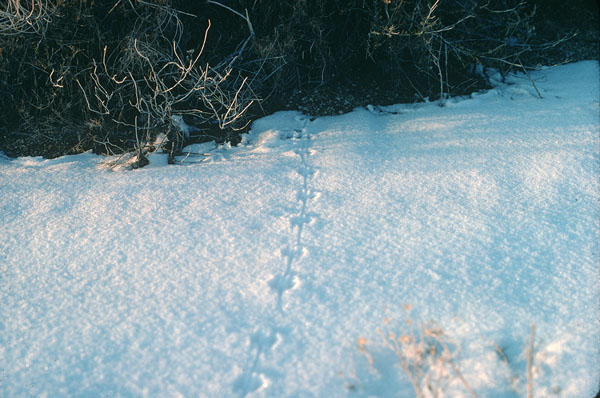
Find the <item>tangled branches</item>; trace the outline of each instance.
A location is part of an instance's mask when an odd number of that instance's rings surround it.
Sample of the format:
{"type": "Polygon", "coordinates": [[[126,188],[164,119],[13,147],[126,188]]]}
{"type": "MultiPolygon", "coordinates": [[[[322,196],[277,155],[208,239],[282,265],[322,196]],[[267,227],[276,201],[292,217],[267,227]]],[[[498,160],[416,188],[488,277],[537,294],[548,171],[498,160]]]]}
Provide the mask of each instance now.
{"type": "Polygon", "coordinates": [[[539,33],[536,3],[531,0],[332,0],[298,1],[210,0],[191,2],[180,0],[0,0],[0,86],[4,95],[0,97],[0,145],[9,135],[30,142],[31,149],[17,154],[58,156],[90,149],[102,153],[114,154],[136,150],[142,159],[143,151],[159,135],[166,137],[172,159],[187,138],[237,142],[240,133],[268,99],[267,109],[274,110],[296,89],[360,81],[378,80],[409,97],[441,99],[482,87],[483,78],[471,72],[492,66],[504,73],[512,69],[525,70],[540,63],[562,62],[548,55],[574,35],[562,33],[551,39],[539,33]]]}
{"type": "Polygon", "coordinates": [[[19,35],[33,33],[43,35],[52,19],[52,16],[56,13],[59,2],[40,0],[6,0],[6,3],[0,11],[0,35],[19,35]]]}
{"type": "Polygon", "coordinates": [[[375,2],[370,12],[376,21],[370,30],[368,53],[373,58],[388,59],[390,69],[401,71],[421,98],[431,93],[436,81],[441,105],[446,96],[465,83],[464,74],[474,63],[496,68],[504,73],[516,68],[524,70],[529,66],[524,62],[529,55],[540,53],[573,37],[572,34],[550,42],[534,43],[534,18],[537,7],[529,5],[525,0],[501,0],[482,2],[469,0],[446,2],[442,8],[442,1],[415,0],[410,2],[402,0],[387,0],[382,2],[375,2]]]}
{"type": "Polygon", "coordinates": [[[113,154],[143,148],[159,134],[166,136],[173,156],[180,148],[189,131],[181,131],[181,124],[173,121],[185,119],[194,126],[197,140],[204,136],[227,141],[248,123],[246,112],[257,101],[252,86],[260,82],[260,67],[254,70],[250,80],[241,67],[253,34],[246,37],[230,53],[207,51],[211,21],[174,8],[169,1],[122,0],[114,2],[75,2],[31,0],[8,0],[0,14],[0,85],[11,88],[0,102],[6,128],[18,132],[47,147],[59,142],[70,142],[73,153],[91,147],[98,152],[113,154]],[[184,28],[183,17],[204,25],[204,32],[199,38],[184,28]]]}
{"type": "Polygon", "coordinates": [[[202,61],[211,24],[209,19],[199,50],[183,51],[181,47],[181,24],[176,11],[167,7],[160,7],[159,28],[144,34],[137,27],[115,52],[109,53],[108,45],[104,47],[101,60],[94,60],[92,69],[89,73],[86,86],[76,79],[89,112],[107,123],[114,123],[118,128],[131,129],[142,132],[142,141],[136,134],[136,145],[138,149],[143,147],[159,133],[163,133],[170,142],[170,160],[180,150],[184,139],[189,137],[190,131],[181,127],[187,124],[181,122],[185,116],[197,130],[209,136],[211,130],[242,129],[248,122],[244,115],[255,100],[247,78],[234,71],[236,62],[240,57],[249,38],[240,47],[237,51],[213,67],[202,61]],[[167,37],[168,30],[174,32],[169,44],[167,37]]]}

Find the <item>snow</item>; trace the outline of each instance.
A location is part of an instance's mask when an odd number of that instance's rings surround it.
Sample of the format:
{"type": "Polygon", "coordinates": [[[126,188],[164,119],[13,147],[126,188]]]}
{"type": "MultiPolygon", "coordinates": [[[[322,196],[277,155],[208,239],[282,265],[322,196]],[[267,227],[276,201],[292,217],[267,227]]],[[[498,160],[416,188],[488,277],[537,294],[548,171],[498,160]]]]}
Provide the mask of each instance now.
{"type": "Polygon", "coordinates": [[[314,118],[295,112],[281,112],[256,121],[240,146],[197,145],[187,150],[206,154],[183,166],[167,166],[165,154],[152,154],[150,166],[132,171],[112,171],[102,166],[104,159],[91,153],[54,159],[0,157],[0,397],[412,397],[467,397],[526,397],[530,328],[535,325],[532,372],[534,397],[594,397],[600,378],[600,247],[599,238],[600,94],[598,62],[588,61],[531,72],[535,86],[523,75],[510,76],[490,91],[447,100],[443,108],[434,103],[361,108],[342,116],[314,118]]]}

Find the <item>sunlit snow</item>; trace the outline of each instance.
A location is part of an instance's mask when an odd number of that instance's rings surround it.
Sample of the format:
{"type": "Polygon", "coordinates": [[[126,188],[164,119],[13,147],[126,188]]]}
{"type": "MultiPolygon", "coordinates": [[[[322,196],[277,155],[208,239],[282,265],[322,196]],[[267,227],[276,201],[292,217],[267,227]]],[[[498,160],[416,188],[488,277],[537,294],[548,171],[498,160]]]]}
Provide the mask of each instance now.
{"type": "Polygon", "coordinates": [[[589,61],[531,72],[535,88],[525,75],[509,76],[490,91],[448,100],[443,108],[434,103],[361,108],[342,116],[314,118],[294,112],[281,112],[258,120],[238,147],[201,144],[186,149],[201,154],[177,166],[166,165],[166,154],[152,154],[150,166],[135,171],[112,171],[103,166],[104,158],[89,154],[46,160],[39,158],[0,159],[0,397],[271,397],[275,398],[396,397],[456,397],[525,398],[528,382],[527,363],[530,359],[534,397],[594,397],[600,378],[600,191],[600,95],[598,63],[589,61]],[[532,324],[535,328],[531,357],[529,351],[532,324]],[[406,365],[421,359],[420,368],[406,365]]]}

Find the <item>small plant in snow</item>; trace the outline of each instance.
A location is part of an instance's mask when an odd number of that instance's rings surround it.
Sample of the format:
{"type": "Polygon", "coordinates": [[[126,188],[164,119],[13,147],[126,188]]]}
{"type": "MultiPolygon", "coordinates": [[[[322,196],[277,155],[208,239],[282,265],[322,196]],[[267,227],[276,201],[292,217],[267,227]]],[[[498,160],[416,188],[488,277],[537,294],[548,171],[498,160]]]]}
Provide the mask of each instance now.
{"type": "Polygon", "coordinates": [[[456,345],[448,338],[437,324],[431,323],[427,325],[420,325],[414,329],[412,333],[397,335],[393,332],[378,331],[382,338],[384,345],[393,351],[398,357],[401,365],[412,385],[418,398],[431,398],[442,397],[446,390],[460,388],[465,390],[474,397],[478,396],[473,391],[454,362],[454,358],[456,351],[456,345]]]}
{"type": "MultiPolygon", "coordinates": [[[[458,345],[434,322],[415,324],[409,318],[406,322],[409,330],[400,334],[387,330],[376,330],[381,337],[381,342],[373,344],[373,348],[369,350],[366,338],[360,337],[357,342],[359,353],[366,358],[370,367],[381,372],[382,363],[389,361],[380,349],[383,347],[388,353],[395,354],[397,359],[394,363],[400,368],[414,390],[416,398],[478,397],[458,366],[459,354],[458,345]]],[[[461,360],[462,365],[467,367],[467,374],[473,377],[472,370],[477,369],[481,376],[476,380],[471,380],[476,388],[491,377],[507,378],[511,388],[518,397],[531,398],[538,396],[561,396],[562,388],[557,385],[538,385],[538,389],[534,392],[535,379],[541,378],[541,368],[533,363],[541,361],[541,366],[550,365],[556,361],[555,346],[560,345],[560,341],[549,345],[544,351],[536,352],[534,348],[535,326],[532,325],[528,343],[523,351],[523,363],[516,364],[509,360],[503,349],[492,342],[495,353],[499,355],[502,363],[506,366],[506,371],[493,370],[495,361],[489,357],[475,359],[461,360]]],[[[347,388],[352,391],[356,390],[356,385],[353,383],[347,388]]],[[[387,318],[383,323],[390,324],[387,318]]]]}

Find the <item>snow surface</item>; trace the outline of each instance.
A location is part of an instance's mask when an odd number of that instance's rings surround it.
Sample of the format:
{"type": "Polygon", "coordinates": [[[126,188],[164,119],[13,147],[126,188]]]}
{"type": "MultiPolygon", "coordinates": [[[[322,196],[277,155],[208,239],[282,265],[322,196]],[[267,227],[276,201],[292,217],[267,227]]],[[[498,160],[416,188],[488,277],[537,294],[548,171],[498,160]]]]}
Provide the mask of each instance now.
{"type": "Polygon", "coordinates": [[[600,248],[599,165],[600,94],[598,63],[590,61],[546,69],[530,74],[543,100],[525,75],[511,76],[491,90],[447,102],[445,108],[432,103],[358,109],[343,116],[315,118],[287,111],[258,120],[238,148],[205,144],[188,149],[208,155],[186,159],[201,163],[166,167],[166,154],[152,154],[150,167],[118,173],[102,167],[103,158],[88,154],[53,159],[0,157],[0,397],[409,397],[417,395],[402,361],[423,359],[422,373],[412,381],[425,397],[483,397],[526,397],[527,362],[531,325],[535,325],[532,374],[534,397],[594,397],[600,378],[600,248]],[[420,336],[449,344],[452,352],[436,362],[431,343],[425,352],[418,351],[420,336]],[[426,333],[439,326],[444,335],[426,333]]]}

